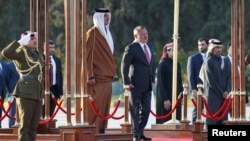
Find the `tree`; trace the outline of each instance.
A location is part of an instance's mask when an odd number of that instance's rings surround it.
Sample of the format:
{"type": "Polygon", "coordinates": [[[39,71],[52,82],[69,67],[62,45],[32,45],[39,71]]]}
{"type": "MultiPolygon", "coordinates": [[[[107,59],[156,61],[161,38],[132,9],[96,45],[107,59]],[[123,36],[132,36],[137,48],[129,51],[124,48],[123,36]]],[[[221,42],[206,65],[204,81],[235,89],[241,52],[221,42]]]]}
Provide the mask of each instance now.
{"type": "MultiPolygon", "coordinates": [[[[149,34],[149,40],[156,46],[156,57],[158,62],[161,55],[162,48],[166,42],[172,42],[174,10],[174,0],[136,0],[138,1],[130,0],[87,0],[87,28],[93,25],[92,20],[92,14],[94,9],[98,7],[104,7],[109,8],[112,12],[111,24],[110,29],[114,38],[115,52],[118,69],[119,67],[122,54],[125,46],[133,41],[133,36],[132,32],[134,27],[137,25],[144,25],[148,28],[149,34]]],[[[230,27],[231,29],[231,0],[180,0],[179,45],[180,50],[179,57],[182,67],[185,66],[188,55],[197,50],[197,39],[201,37],[214,38],[220,39],[225,45],[230,40],[231,36],[230,27]]],[[[0,22],[0,44],[1,48],[14,39],[19,39],[19,35],[21,31],[29,28],[29,1],[25,0],[24,1],[10,0],[0,0],[1,7],[0,12],[1,21],[0,22]]],[[[50,2],[50,35],[57,43],[57,52],[64,61],[65,45],[65,39],[64,0],[59,0],[50,2]]],[[[247,21],[250,19],[250,8],[248,8],[250,4],[250,0],[245,0],[246,14],[245,12],[246,24],[246,39],[249,39],[250,31],[250,22],[247,21]]],[[[250,40],[245,41],[248,47],[250,40]]],[[[186,74],[185,68],[183,74],[186,74]]]]}

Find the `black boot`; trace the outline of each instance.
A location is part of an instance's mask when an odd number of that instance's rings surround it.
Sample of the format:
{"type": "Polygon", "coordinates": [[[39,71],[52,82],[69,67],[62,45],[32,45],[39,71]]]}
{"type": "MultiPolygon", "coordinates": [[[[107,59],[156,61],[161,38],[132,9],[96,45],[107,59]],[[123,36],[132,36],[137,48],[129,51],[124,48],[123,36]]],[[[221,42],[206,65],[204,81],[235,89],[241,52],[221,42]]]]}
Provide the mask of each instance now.
{"type": "Polygon", "coordinates": [[[105,132],[105,130],[104,129],[100,129],[99,132],[100,134],[104,134],[105,132]]]}

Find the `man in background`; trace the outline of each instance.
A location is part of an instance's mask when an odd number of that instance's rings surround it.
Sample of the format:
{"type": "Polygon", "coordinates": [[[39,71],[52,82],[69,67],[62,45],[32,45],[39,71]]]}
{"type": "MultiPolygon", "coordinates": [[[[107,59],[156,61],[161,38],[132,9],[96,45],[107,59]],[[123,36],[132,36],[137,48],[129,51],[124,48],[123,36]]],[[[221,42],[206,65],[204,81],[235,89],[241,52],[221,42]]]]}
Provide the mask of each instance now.
{"type": "MultiPolygon", "coordinates": [[[[200,70],[203,63],[206,58],[206,54],[208,47],[208,39],[204,38],[200,38],[199,40],[198,38],[198,51],[197,53],[192,55],[188,57],[187,68],[187,72],[189,85],[190,91],[191,89],[192,96],[196,102],[197,99],[197,93],[198,87],[197,89],[197,84],[203,84],[202,80],[199,77],[200,70]]],[[[192,123],[196,121],[197,115],[197,111],[195,107],[192,112],[192,123]]]]}
{"type": "MultiPolygon", "coordinates": [[[[12,101],[13,103],[12,108],[10,110],[9,114],[11,117],[15,117],[16,113],[16,101],[14,97],[13,96],[13,92],[16,86],[16,84],[18,80],[20,77],[16,69],[15,65],[13,61],[11,61],[8,63],[7,64],[9,68],[10,74],[9,82],[10,80],[9,84],[10,82],[10,91],[8,93],[8,99],[9,105],[12,101]]],[[[15,124],[15,120],[11,119],[9,119],[9,128],[10,128],[15,124]]]]}
{"type": "MultiPolygon", "coordinates": [[[[0,98],[4,104],[4,100],[8,91],[11,91],[10,83],[9,79],[10,73],[8,65],[4,62],[0,62],[0,98]]],[[[3,111],[1,107],[0,108],[0,117],[2,117],[2,111],[3,111]]],[[[1,124],[1,120],[0,123],[0,128],[2,128],[1,124]]],[[[2,58],[1,54],[0,56],[0,60],[2,58]]]]}
{"type": "MultiPolygon", "coordinates": [[[[54,112],[56,105],[56,103],[52,100],[55,98],[58,100],[62,97],[63,93],[63,83],[62,66],[61,59],[56,56],[55,53],[56,44],[55,43],[53,40],[49,40],[49,55],[50,71],[49,76],[50,74],[50,103],[49,112],[50,110],[49,116],[52,116],[54,112]]],[[[42,110],[42,116],[44,119],[45,115],[45,105],[44,103],[42,110]]],[[[46,46],[44,43],[44,50],[46,50],[46,46]]]]}
{"type": "MultiPolygon", "coordinates": [[[[223,57],[222,58],[221,52],[222,54],[222,42],[217,39],[210,39],[209,41],[209,45],[207,53],[207,58],[204,63],[201,69],[200,78],[202,79],[204,86],[204,93],[207,97],[207,104],[209,111],[210,109],[211,114],[214,114],[219,111],[228,96],[230,91],[231,91],[231,73],[230,62],[223,57]]],[[[206,119],[206,126],[211,125],[224,125],[224,121],[228,119],[228,118],[227,114],[223,119],[217,120],[209,118],[206,119]]]]}

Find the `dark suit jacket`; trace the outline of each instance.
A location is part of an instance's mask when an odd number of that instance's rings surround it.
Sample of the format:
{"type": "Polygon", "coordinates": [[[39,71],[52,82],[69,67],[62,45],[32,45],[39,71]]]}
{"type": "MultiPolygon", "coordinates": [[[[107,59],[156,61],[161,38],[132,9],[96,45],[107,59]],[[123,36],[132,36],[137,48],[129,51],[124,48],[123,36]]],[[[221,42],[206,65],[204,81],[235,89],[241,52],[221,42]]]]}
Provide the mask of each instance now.
{"type": "MultiPolygon", "coordinates": [[[[0,62],[0,63],[2,67],[2,71],[0,71],[0,95],[2,98],[3,101],[6,96],[7,91],[10,91],[11,87],[9,82],[10,72],[8,67],[6,63],[2,62],[0,62]]],[[[1,107],[0,109],[1,111],[1,107]]]]}
{"type": "Polygon", "coordinates": [[[190,91],[191,90],[197,90],[197,84],[203,84],[202,80],[199,77],[199,75],[200,69],[203,63],[203,59],[201,54],[199,53],[197,53],[193,55],[189,57],[188,56],[187,70],[189,86],[190,91]]]}
{"type": "MultiPolygon", "coordinates": [[[[136,91],[143,91],[148,90],[148,89],[152,82],[155,82],[155,54],[154,50],[153,45],[152,45],[148,43],[147,44],[150,49],[151,55],[151,62],[152,63],[148,64],[146,57],[142,48],[138,42],[133,42],[133,43],[127,46],[126,47],[123,56],[123,60],[121,66],[122,77],[124,85],[127,85],[132,84],[135,86],[133,90],[136,91]]],[[[149,89],[152,90],[152,87],[149,89]]]]}
{"type": "Polygon", "coordinates": [[[10,84],[10,89],[9,93],[13,93],[14,90],[16,86],[17,82],[20,77],[17,71],[16,70],[15,65],[13,61],[11,61],[7,64],[11,73],[10,74],[9,82],[10,84]]]}
{"type": "Polygon", "coordinates": [[[51,87],[50,89],[52,93],[53,93],[56,98],[60,98],[61,95],[62,97],[63,93],[63,81],[62,70],[62,66],[60,58],[59,58],[54,55],[52,55],[53,58],[55,62],[56,66],[56,84],[51,87]]]}

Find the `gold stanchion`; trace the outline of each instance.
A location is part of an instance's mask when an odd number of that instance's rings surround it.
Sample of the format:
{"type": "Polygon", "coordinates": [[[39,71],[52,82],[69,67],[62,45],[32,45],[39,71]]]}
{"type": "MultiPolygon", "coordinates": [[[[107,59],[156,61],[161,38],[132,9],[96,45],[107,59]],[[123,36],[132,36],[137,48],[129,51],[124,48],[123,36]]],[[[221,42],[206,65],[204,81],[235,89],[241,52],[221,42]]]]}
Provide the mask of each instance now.
{"type": "Polygon", "coordinates": [[[198,90],[197,95],[197,109],[196,107],[197,113],[197,118],[195,122],[193,123],[194,125],[194,132],[201,132],[204,128],[204,123],[201,118],[202,108],[202,103],[203,103],[202,101],[203,97],[202,90],[203,86],[202,84],[198,84],[197,86],[198,90]]]}
{"type": "Polygon", "coordinates": [[[131,92],[129,91],[125,91],[124,96],[124,111],[125,119],[124,123],[119,126],[123,127],[121,129],[122,132],[127,133],[131,133],[131,123],[129,123],[129,119],[128,117],[129,113],[128,115],[129,109],[129,96],[131,92]]]}
{"type": "Polygon", "coordinates": [[[189,129],[189,124],[190,122],[187,117],[187,102],[188,88],[188,84],[186,83],[183,84],[184,89],[183,93],[183,97],[182,112],[182,120],[180,121],[181,125],[181,127],[179,128],[184,129],[189,129]]]}

